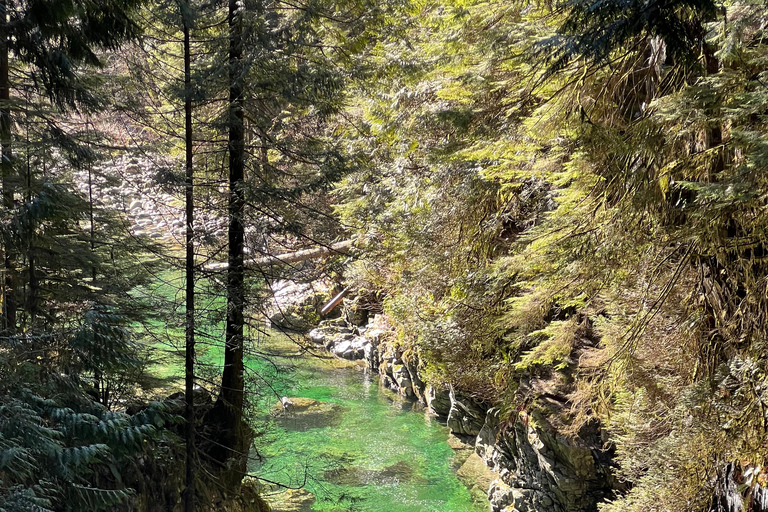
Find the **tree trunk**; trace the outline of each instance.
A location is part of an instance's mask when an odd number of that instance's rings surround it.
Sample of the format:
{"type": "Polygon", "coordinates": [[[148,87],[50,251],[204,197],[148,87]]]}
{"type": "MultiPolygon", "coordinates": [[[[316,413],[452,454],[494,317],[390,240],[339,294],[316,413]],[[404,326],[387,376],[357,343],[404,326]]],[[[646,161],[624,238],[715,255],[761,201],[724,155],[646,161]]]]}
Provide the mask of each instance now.
{"type": "MultiPolygon", "coordinates": [[[[11,147],[12,141],[10,103],[9,59],[8,38],[6,29],[7,19],[7,5],[6,0],[0,0],[0,22],[2,22],[2,32],[0,36],[0,132],[1,158],[0,169],[2,169],[2,202],[6,215],[12,215],[15,206],[14,202],[15,188],[13,184],[12,153],[11,147]]],[[[5,240],[3,307],[3,330],[8,336],[16,333],[16,317],[15,282],[14,278],[16,262],[16,255],[11,246],[11,240],[5,240]]]]}
{"type": "MultiPolygon", "coordinates": [[[[244,267],[250,269],[260,269],[260,267],[271,265],[287,265],[304,261],[342,254],[348,254],[355,244],[355,240],[345,240],[330,245],[275,255],[270,255],[259,258],[251,259],[244,261],[244,267]]],[[[214,263],[206,265],[204,269],[208,271],[216,271],[228,269],[229,264],[225,262],[223,263],[214,263]]]]}
{"type": "Polygon", "coordinates": [[[194,258],[194,200],[193,169],[192,96],[190,44],[190,31],[186,13],[182,12],[184,39],[184,74],[185,96],[185,162],[186,166],[185,211],[186,226],[185,299],[185,393],[186,407],[185,411],[186,423],[186,486],[184,496],[184,512],[194,512],[195,506],[195,415],[194,400],[195,324],[194,281],[195,277],[194,258]]]}
{"type": "Polygon", "coordinates": [[[229,67],[229,105],[228,120],[229,140],[228,144],[229,162],[228,247],[228,264],[226,281],[227,301],[224,366],[219,397],[211,413],[220,427],[218,442],[221,446],[216,458],[222,463],[226,463],[231,469],[222,485],[230,491],[238,488],[245,469],[246,434],[243,425],[244,387],[244,310],[245,304],[244,281],[244,171],[245,167],[243,73],[242,24],[237,0],[230,0],[228,20],[230,42],[228,59],[229,67]]]}
{"type": "MultiPolygon", "coordinates": [[[[28,265],[28,272],[29,292],[25,300],[28,316],[28,320],[27,324],[29,329],[34,328],[39,308],[39,281],[36,276],[35,251],[35,244],[34,235],[30,234],[26,250],[28,265]]],[[[26,138],[26,160],[25,177],[24,198],[27,203],[32,202],[32,172],[29,129],[29,119],[25,118],[26,138]]],[[[29,95],[27,95],[27,103],[30,104],[29,95]]],[[[89,188],[90,186],[90,173],[89,175],[89,188]]]]}

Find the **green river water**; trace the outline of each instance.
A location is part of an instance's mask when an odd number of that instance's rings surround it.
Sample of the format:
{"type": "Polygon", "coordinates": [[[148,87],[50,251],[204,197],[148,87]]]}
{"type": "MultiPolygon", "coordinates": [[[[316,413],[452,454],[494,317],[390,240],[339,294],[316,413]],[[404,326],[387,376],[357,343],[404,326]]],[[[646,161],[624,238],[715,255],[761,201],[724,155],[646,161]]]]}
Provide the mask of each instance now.
{"type": "MultiPolygon", "coordinates": [[[[488,510],[488,501],[476,487],[474,497],[456,476],[456,470],[469,451],[463,450],[463,457],[447,445],[448,429],[414,403],[402,399],[378,385],[378,376],[367,374],[363,366],[324,355],[320,357],[302,353],[287,336],[272,330],[268,336],[260,335],[255,351],[269,354],[268,358],[247,357],[247,378],[252,380],[262,397],[256,405],[258,411],[271,411],[258,418],[254,427],[265,431],[255,440],[260,461],[254,459],[249,468],[250,473],[283,486],[302,488],[286,492],[280,485],[268,485],[262,492],[277,512],[483,512],[488,510]],[[278,401],[281,396],[291,397],[294,401],[314,404],[307,410],[283,414],[278,401]]],[[[183,363],[178,347],[168,344],[172,349],[167,357],[154,368],[158,376],[177,381],[183,376],[183,363]]],[[[182,275],[169,270],[147,295],[173,299],[179,291],[182,275]]],[[[212,371],[222,366],[223,351],[220,345],[200,344],[198,351],[198,362],[212,371]]],[[[148,329],[150,340],[162,339],[164,335],[180,340],[184,338],[181,326],[168,332],[168,326],[158,323],[148,329]]],[[[220,339],[222,326],[217,324],[208,334],[214,339],[220,339]]],[[[216,297],[217,308],[224,308],[223,299],[216,297]]]]}
{"type": "Polygon", "coordinates": [[[453,450],[446,443],[450,431],[417,405],[403,400],[379,386],[377,375],[369,376],[363,367],[328,357],[321,358],[297,354],[297,347],[280,334],[273,334],[257,348],[278,355],[271,360],[276,363],[267,373],[277,371],[281,383],[264,403],[271,402],[270,427],[256,442],[262,461],[253,461],[249,470],[267,480],[294,487],[303,486],[301,490],[284,492],[278,485],[264,492],[276,512],[300,511],[347,512],[479,512],[487,510],[488,504],[470,493],[457,477],[453,450]],[[279,394],[289,396],[298,404],[312,404],[306,411],[283,412],[276,399],[279,394]]]}

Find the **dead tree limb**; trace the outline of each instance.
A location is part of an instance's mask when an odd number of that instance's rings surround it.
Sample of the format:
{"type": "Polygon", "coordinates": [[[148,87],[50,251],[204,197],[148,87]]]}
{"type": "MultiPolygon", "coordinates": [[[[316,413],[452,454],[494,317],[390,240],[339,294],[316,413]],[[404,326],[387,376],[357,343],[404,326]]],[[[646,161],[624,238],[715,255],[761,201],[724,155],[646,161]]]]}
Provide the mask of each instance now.
{"type": "MultiPolygon", "coordinates": [[[[308,260],[316,259],[331,255],[348,253],[353,246],[354,240],[345,240],[328,246],[306,249],[293,252],[250,259],[244,262],[246,268],[252,268],[262,266],[291,264],[308,260]]],[[[228,269],[228,262],[221,262],[209,264],[204,267],[206,271],[216,271],[228,269]]]]}

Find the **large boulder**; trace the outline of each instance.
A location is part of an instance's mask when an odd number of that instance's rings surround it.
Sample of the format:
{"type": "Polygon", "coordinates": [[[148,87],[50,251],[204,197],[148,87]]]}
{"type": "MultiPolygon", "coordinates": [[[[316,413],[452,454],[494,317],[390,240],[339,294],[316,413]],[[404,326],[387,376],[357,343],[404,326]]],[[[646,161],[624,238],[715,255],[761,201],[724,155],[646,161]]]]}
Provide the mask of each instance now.
{"type": "Polygon", "coordinates": [[[363,326],[369,323],[369,311],[363,306],[363,302],[360,297],[356,297],[351,300],[347,300],[344,307],[343,317],[348,324],[356,326],[363,326]]]}
{"type": "Polygon", "coordinates": [[[365,357],[366,346],[370,344],[365,337],[361,336],[357,336],[352,339],[351,343],[354,351],[354,355],[353,359],[357,360],[362,359],[365,357]]]}
{"type": "Polygon", "coordinates": [[[499,477],[496,473],[492,471],[485,465],[483,460],[475,452],[471,452],[465,461],[457,471],[457,476],[467,488],[475,501],[481,502],[487,499],[488,491],[492,484],[499,477]]]}
{"type": "Polygon", "coordinates": [[[318,345],[324,345],[327,337],[325,330],[320,328],[316,328],[311,330],[308,334],[308,336],[312,342],[318,345]]]}
{"type": "Polygon", "coordinates": [[[277,312],[269,316],[270,325],[274,328],[283,331],[296,332],[300,333],[307,332],[310,328],[311,324],[309,319],[303,313],[303,308],[295,307],[290,307],[277,312]]]}
{"type": "Polygon", "coordinates": [[[513,489],[508,485],[504,483],[502,479],[495,479],[491,484],[488,490],[488,499],[490,503],[490,510],[493,512],[521,512],[525,509],[516,509],[514,505],[515,503],[515,497],[520,494],[520,493],[513,489]]]}
{"type": "Polygon", "coordinates": [[[320,320],[319,311],[322,306],[329,297],[329,290],[327,284],[319,283],[302,283],[287,281],[279,281],[272,285],[273,296],[272,301],[268,308],[268,316],[271,326],[279,330],[305,333],[309,331],[313,325],[317,325],[320,320]]]}
{"type": "Polygon", "coordinates": [[[354,349],[351,341],[343,340],[333,346],[332,353],[337,356],[346,359],[353,359],[354,349]]]}

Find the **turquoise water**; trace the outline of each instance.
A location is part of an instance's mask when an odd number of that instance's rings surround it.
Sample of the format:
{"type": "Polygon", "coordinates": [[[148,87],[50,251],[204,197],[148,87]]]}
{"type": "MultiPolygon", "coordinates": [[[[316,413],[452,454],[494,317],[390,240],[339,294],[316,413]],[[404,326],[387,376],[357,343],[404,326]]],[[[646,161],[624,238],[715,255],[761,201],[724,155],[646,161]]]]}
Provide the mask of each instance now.
{"type": "Polygon", "coordinates": [[[271,425],[256,444],[262,462],[252,462],[250,471],[264,479],[291,487],[302,487],[300,504],[288,504],[286,499],[290,494],[274,484],[266,495],[276,512],[301,511],[346,512],[478,512],[487,510],[487,503],[474,502],[469,491],[457,478],[451,466],[453,451],[446,443],[449,431],[414,403],[404,401],[378,385],[378,378],[367,374],[363,367],[332,359],[296,355],[296,347],[279,335],[273,335],[261,348],[281,355],[273,359],[281,369],[279,376],[284,380],[270,400],[273,405],[267,422],[271,425]],[[276,399],[277,394],[289,395],[298,405],[309,404],[307,410],[283,412],[276,399]]]}

